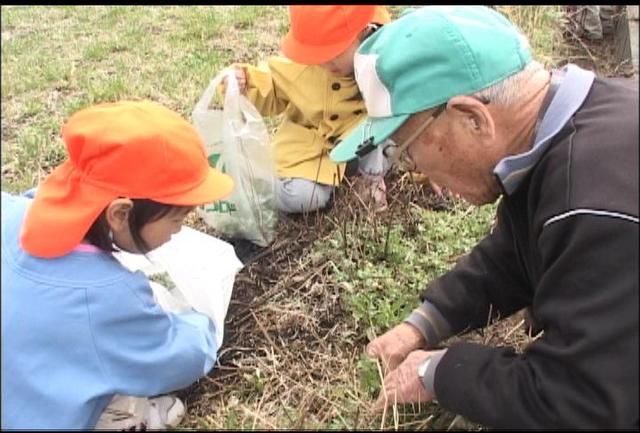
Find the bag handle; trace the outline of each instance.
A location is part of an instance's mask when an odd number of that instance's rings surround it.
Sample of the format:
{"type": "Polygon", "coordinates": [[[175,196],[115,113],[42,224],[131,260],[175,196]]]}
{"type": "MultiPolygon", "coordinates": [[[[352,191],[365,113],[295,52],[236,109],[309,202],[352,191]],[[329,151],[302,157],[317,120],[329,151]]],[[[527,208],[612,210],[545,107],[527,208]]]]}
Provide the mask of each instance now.
{"type": "Polygon", "coordinates": [[[243,117],[241,113],[240,102],[242,96],[240,93],[238,84],[234,69],[231,67],[223,71],[227,79],[226,84],[226,88],[224,98],[224,109],[223,107],[224,114],[227,119],[234,119],[243,123],[243,117]]]}
{"type": "Polygon", "coordinates": [[[228,68],[222,72],[224,72],[227,78],[227,83],[226,94],[231,96],[235,96],[239,95],[239,88],[234,68],[228,68]]]}
{"type": "Polygon", "coordinates": [[[226,93],[238,94],[239,90],[238,85],[233,68],[226,68],[221,71],[212,79],[194,108],[194,111],[207,111],[210,103],[214,96],[217,88],[226,76],[227,78],[227,89],[226,93]]]}

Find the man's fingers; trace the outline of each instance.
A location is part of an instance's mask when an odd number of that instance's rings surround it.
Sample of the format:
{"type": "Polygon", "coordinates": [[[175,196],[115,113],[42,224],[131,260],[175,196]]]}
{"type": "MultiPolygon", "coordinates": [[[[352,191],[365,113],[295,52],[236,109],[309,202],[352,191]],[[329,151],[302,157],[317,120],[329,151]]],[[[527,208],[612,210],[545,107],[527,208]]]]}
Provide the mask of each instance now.
{"type": "Polygon", "coordinates": [[[378,356],[378,351],[376,347],[368,346],[367,345],[366,351],[366,355],[371,358],[377,358],[378,356]]]}
{"type": "Polygon", "coordinates": [[[375,340],[374,342],[369,344],[365,350],[366,355],[371,358],[379,359],[385,372],[393,371],[399,364],[402,360],[396,355],[388,353],[378,344],[377,345],[375,340]]]}
{"type": "Polygon", "coordinates": [[[377,400],[376,401],[373,406],[373,410],[377,412],[383,411],[389,404],[393,403],[393,397],[395,394],[395,383],[393,377],[393,372],[385,378],[377,400]]]}
{"type": "Polygon", "coordinates": [[[387,406],[388,402],[381,393],[381,394],[373,405],[371,409],[375,412],[382,412],[385,408],[387,406]]]}
{"type": "Polygon", "coordinates": [[[443,197],[443,193],[442,188],[438,185],[432,182],[431,185],[432,188],[436,195],[440,197],[443,197]]]}
{"type": "Polygon", "coordinates": [[[378,344],[378,340],[377,339],[372,342],[366,346],[366,350],[365,351],[366,355],[372,358],[376,358],[379,357],[380,349],[378,344]]]}
{"type": "Polygon", "coordinates": [[[400,365],[403,360],[403,358],[396,353],[397,354],[390,354],[382,359],[382,362],[384,366],[386,372],[392,372],[400,365]]]}

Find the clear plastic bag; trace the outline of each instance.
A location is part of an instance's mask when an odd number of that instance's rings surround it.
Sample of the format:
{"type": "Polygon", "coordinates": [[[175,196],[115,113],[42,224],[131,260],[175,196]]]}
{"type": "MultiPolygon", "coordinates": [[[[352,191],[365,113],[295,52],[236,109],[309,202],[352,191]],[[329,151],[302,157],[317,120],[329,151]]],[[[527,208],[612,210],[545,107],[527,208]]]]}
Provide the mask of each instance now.
{"type": "Polygon", "coordinates": [[[170,287],[154,281],[149,281],[157,303],[167,311],[179,313],[193,309],[210,317],[215,326],[215,337],[219,348],[223,341],[225,319],[233,289],[236,274],[243,266],[236,255],[232,245],[184,225],[180,232],[172,236],[171,240],[146,255],[134,254],[122,251],[113,254],[124,266],[133,271],[140,270],[148,276],[152,276],[167,273],[176,287],[170,287]]]}
{"type": "Polygon", "coordinates": [[[217,75],[210,83],[192,112],[192,122],[204,141],[207,149],[210,165],[230,175],[236,183],[232,192],[225,200],[198,207],[197,212],[216,232],[225,237],[247,239],[259,246],[267,246],[274,238],[277,219],[275,200],[276,175],[269,134],[261,115],[249,100],[240,94],[234,72],[230,68],[217,75]],[[225,75],[227,78],[227,88],[224,99],[223,109],[210,109],[209,105],[225,75]]]}

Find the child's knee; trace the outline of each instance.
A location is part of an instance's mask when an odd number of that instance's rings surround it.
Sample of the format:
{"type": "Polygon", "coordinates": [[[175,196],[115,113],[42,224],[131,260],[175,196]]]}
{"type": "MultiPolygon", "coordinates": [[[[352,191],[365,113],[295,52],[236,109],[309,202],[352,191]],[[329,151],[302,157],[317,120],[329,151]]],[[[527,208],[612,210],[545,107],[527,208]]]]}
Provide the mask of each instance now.
{"type": "Polygon", "coordinates": [[[324,208],[328,203],[331,197],[333,190],[333,186],[320,184],[306,179],[298,178],[280,178],[277,183],[276,203],[279,210],[289,213],[302,213],[324,208]]]}

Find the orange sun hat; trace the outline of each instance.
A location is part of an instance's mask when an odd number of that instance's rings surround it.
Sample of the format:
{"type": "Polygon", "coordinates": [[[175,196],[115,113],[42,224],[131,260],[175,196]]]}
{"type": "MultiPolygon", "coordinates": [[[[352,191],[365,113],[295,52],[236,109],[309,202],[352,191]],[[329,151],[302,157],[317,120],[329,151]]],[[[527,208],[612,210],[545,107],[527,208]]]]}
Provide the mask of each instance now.
{"type": "Polygon", "coordinates": [[[193,206],[213,202],[229,194],[233,188],[232,178],[209,166],[203,141],[192,125],[176,113],[156,103],[145,101],[123,101],[96,105],[82,110],[71,116],[62,128],[62,136],[70,157],[50,173],[38,187],[33,201],[27,211],[20,235],[20,242],[23,249],[36,257],[51,258],[67,254],[81,242],[94,222],[111,201],[120,197],[135,199],[149,199],[163,204],[193,206]]]}
{"type": "Polygon", "coordinates": [[[344,52],[354,41],[362,30],[370,23],[385,24],[390,22],[390,16],[385,6],[371,5],[320,5],[308,6],[297,5],[289,7],[289,13],[290,29],[283,39],[281,47],[285,56],[297,63],[312,65],[328,62],[344,52]]]}

